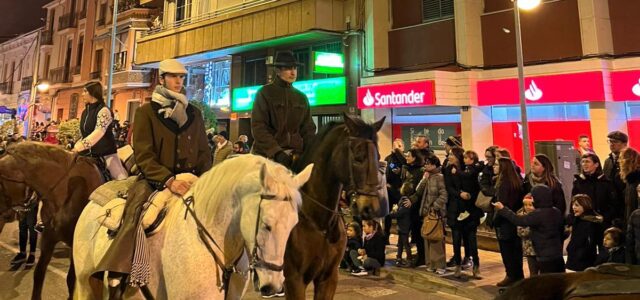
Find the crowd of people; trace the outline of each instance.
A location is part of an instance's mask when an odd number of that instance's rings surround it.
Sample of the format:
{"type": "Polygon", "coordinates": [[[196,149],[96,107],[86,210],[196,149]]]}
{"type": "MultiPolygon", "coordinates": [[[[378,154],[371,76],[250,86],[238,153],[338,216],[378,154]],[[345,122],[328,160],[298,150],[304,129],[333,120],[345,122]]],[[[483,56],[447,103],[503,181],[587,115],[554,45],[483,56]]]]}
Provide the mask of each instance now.
{"type": "Polygon", "coordinates": [[[487,147],[482,162],[477,152],[463,150],[460,136],[452,136],[447,139],[445,147],[446,158],[442,161],[430,150],[427,136],[417,136],[407,151],[401,138],[394,140],[392,153],[385,158],[387,187],[391,211],[382,224],[372,225],[373,235],[365,230],[366,238],[360,231],[368,226],[357,221],[347,225],[347,234],[349,239],[342,266],[357,276],[375,273],[384,265],[384,257],[380,257],[379,266],[365,263],[369,253],[384,253],[384,243],[367,243],[375,235],[388,244],[394,218],[398,236],[395,265],[401,267],[417,267],[425,264],[428,271],[443,275],[453,270],[454,277],[461,277],[464,269],[470,269],[472,278],[481,278],[477,236],[478,227],[484,223],[495,231],[506,276],[497,286],[506,287],[524,278],[523,261],[527,262],[530,276],[547,273],[579,271],[608,262],[640,264],[640,210],[638,204],[640,193],[640,152],[628,146],[629,138],[625,133],[614,131],[607,136],[610,153],[603,163],[590,147],[588,137],[580,136],[577,152],[578,172],[574,177],[571,195],[565,195],[562,182],[556,175],[551,159],[543,154],[536,154],[532,159],[530,172],[523,174],[507,150],[496,146],[487,147]],[[453,252],[449,262],[445,253],[445,226],[450,229],[453,252]],[[410,250],[413,244],[417,249],[417,256],[410,250]]]}

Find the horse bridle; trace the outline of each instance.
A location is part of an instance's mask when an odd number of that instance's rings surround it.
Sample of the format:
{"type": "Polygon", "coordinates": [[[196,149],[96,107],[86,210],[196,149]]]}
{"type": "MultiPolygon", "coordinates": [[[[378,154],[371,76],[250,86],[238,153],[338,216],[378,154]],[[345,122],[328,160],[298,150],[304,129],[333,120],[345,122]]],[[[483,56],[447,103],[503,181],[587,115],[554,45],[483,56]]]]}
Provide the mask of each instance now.
{"type": "Polygon", "coordinates": [[[346,141],[348,150],[349,178],[349,183],[346,187],[347,197],[349,203],[347,204],[351,205],[357,196],[363,195],[366,196],[378,196],[377,193],[372,193],[364,192],[355,182],[353,166],[354,164],[354,155],[352,147],[352,141],[357,139],[366,142],[368,146],[372,146],[375,150],[376,146],[375,143],[369,139],[354,137],[349,137],[348,141],[346,141]]]}
{"type": "MultiPolygon", "coordinates": [[[[256,268],[260,268],[265,269],[276,272],[279,272],[283,270],[283,264],[277,265],[266,261],[258,256],[258,249],[263,250],[258,246],[257,238],[259,230],[261,211],[261,205],[263,200],[273,200],[277,197],[275,195],[261,194],[260,197],[260,201],[258,205],[258,212],[256,222],[255,232],[254,239],[254,245],[251,256],[250,269],[255,271],[256,268]]],[[[283,201],[288,201],[291,199],[287,198],[283,201]]]]}

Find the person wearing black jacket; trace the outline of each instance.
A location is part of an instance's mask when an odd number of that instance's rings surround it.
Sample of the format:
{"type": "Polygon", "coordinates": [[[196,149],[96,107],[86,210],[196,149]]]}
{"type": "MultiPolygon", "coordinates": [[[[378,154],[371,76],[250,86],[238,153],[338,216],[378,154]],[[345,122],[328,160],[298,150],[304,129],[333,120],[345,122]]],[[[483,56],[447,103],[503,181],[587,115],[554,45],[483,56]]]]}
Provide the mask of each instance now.
{"type": "Polygon", "coordinates": [[[597,258],[598,249],[602,252],[606,250],[601,246],[604,229],[602,225],[603,218],[595,212],[592,206],[592,202],[589,196],[584,194],[577,194],[572,199],[572,212],[567,218],[567,224],[571,229],[571,238],[567,247],[568,256],[566,265],[567,269],[575,271],[584,271],[586,268],[594,266],[597,258]]]}
{"type": "MultiPolygon", "coordinates": [[[[389,212],[393,206],[398,203],[401,197],[400,190],[402,183],[401,171],[406,164],[406,159],[404,156],[404,142],[400,139],[395,139],[393,142],[393,151],[384,159],[387,163],[386,178],[389,203],[389,212]]],[[[392,218],[387,215],[384,220],[384,232],[386,239],[388,245],[389,243],[390,231],[392,224],[392,218]]]]}
{"type": "Polygon", "coordinates": [[[527,174],[524,180],[524,185],[523,185],[525,194],[530,192],[532,188],[538,185],[547,185],[552,191],[552,200],[553,206],[559,209],[564,217],[566,214],[566,202],[562,184],[556,176],[554,172],[554,168],[549,158],[543,154],[537,154],[532,161],[531,168],[531,172],[527,174]]]}
{"type": "Polygon", "coordinates": [[[614,217],[618,214],[614,203],[616,195],[616,191],[614,186],[610,180],[603,173],[599,157],[593,153],[585,153],[581,159],[581,167],[582,171],[580,174],[576,174],[573,182],[572,195],[585,194],[590,197],[594,211],[602,216],[604,228],[610,227],[614,217]]]}
{"type": "Polygon", "coordinates": [[[412,205],[410,198],[416,193],[418,185],[424,175],[424,158],[418,149],[411,149],[407,155],[407,165],[403,168],[402,175],[403,183],[400,192],[403,197],[399,205],[411,208],[410,216],[411,218],[411,242],[416,244],[417,250],[417,259],[412,265],[416,267],[425,264],[424,259],[424,240],[421,235],[422,219],[419,215],[420,205],[412,205]]]}
{"type": "Polygon", "coordinates": [[[497,162],[496,155],[496,150],[499,148],[496,146],[489,146],[485,151],[485,158],[486,162],[479,175],[478,179],[481,192],[485,195],[490,197],[495,196],[496,191],[494,181],[494,176],[496,176],[493,171],[493,165],[497,162]]]}
{"type": "Polygon", "coordinates": [[[552,191],[547,185],[538,185],[532,188],[531,193],[535,210],[527,215],[518,216],[512,211],[499,202],[493,203],[499,215],[505,218],[514,225],[530,227],[531,233],[531,238],[536,255],[537,264],[541,274],[548,273],[565,273],[565,267],[563,256],[564,224],[564,220],[562,214],[559,209],[553,206],[552,191]]]}
{"type": "Polygon", "coordinates": [[[380,229],[380,224],[373,220],[363,220],[364,244],[363,249],[359,249],[359,254],[365,257],[363,263],[363,267],[368,271],[375,275],[379,275],[379,269],[385,264],[385,242],[384,237],[380,229]]]}
{"type": "Polygon", "coordinates": [[[626,184],[622,179],[620,173],[620,167],[619,160],[620,154],[626,147],[627,149],[628,138],[627,134],[619,131],[613,131],[608,134],[607,141],[611,152],[604,163],[603,170],[604,175],[613,183],[616,193],[615,198],[611,199],[615,209],[614,211],[616,214],[613,218],[615,222],[613,222],[615,226],[618,226],[623,229],[625,205],[625,192],[626,184]]]}
{"type": "Polygon", "coordinates": [[[626,186],[624,194],[624,211],[623,220],[626,227],[628,223],[631,213],[639,207],[639,198],[636,192],[637,187],[640,185],[640,153],[633,148],[627,148],[621,152],[619,161],[621,172],[620,170],[621,179],[625,182],[626,186]]]}

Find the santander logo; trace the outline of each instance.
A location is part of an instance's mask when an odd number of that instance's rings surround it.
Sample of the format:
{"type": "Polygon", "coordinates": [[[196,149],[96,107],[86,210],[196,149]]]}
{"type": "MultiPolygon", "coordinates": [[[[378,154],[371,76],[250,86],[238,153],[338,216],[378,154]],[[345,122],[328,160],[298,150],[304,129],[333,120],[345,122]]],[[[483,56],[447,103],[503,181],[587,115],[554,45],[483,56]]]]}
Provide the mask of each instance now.
{"type": "Polygon", "coordinates": [[[543,91],[539,89],[533,80],[532,80],[530,84],[528,89],[525,92],[525,98],[528,100],[533,101],[537,101],[541,99],[543,95],[543,91]]]}
{"type": "Polygon", "coordinates": [[[386,93],[376,92],[373,96],[370,90],[367,90],[366,95],[363,97],[362,102],[365,106],[369,107],[373,106],[376,107],[393,105],[394,106],[401,106],[406,105],[421,104],[424,102],[425,92],[417,92],[412,89],[409,93],[398,93],[394,92],[386,93]]]}
{"type": "Polygon", "coordinates": [[[635,95],[640,97],[640,77],[637,84],[633,85],[632,90],[633,94],[635,94],[635,95]]]}
{"type": "Polygon", "coordinates": [[[369,106],[373,105],[375,100],[372,95],[370,90],[368,89],[367,88],[367,92],[364,98],[363,99],[363,103],[365,106],[369,106]]]}

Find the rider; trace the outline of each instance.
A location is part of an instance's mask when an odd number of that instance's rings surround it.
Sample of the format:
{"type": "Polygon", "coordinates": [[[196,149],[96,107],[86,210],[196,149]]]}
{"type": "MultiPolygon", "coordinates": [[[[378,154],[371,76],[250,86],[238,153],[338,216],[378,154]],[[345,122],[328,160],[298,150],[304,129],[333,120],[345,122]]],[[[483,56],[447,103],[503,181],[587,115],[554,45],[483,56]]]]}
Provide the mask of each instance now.
{"type": "Polygon", "coordinates": [[[174,179],[178,173],[192,173],[199,176],[212,167],[210,150],[207,141],[202,113],[194,106],[188,104],[183,85],[187,71],[181,63],[174,59],[160,61],[159,69],[160,83],[154,90],[151,103],[146,103],[137,109],[133,131],[133,146],[135,160],[142,173],[141,177],[129,190],[121,225],[107,253],[98,265],[97,272],[110,271],[110,287],[116,287],[125,276],[130,275],[128,282],[132,285],[142,286],[148,282],[146,276],[131,272],[146,267],[144,263],[133,259],[135,247],[144,246],[144,241],[136,240],[141,212],[144,204],[153,191],[167,189],[176,194],[182,196],[190,189],[190,182],[174,179]]]}
{"type": "Polygon", "coordinates": [[[103,89],[101,83],[96,81],[92,81],[84,85],[82,97],[86,105],[80,120],[80,131],[83,138],[76,142],[72,150],[74,152],[88,155],[94,157],[100,157],[104,159],[105,167],[109,171],[111,178],[118,180],[126,179],[128,174],[117,155],[117,148],[115,138],[112,131],[113,123],[113,114],[106,105],[103,98],[103,89]]]}
{"type": "Polygon", "coordinates": [[[316,127],[311,117],[309,101],[305,95],[291,85],[296,81],[298,62],[291,51],[281,51],[276,56],[274,64],[276,76],[273,82],[263,86],[257,93],[252,112],[251,127],[254,140],[252,152],[269,158],[290,168],[294,157],[302,153],[304,148],[308,146],[315,135],[316,127]]]}

